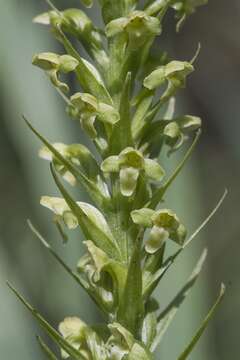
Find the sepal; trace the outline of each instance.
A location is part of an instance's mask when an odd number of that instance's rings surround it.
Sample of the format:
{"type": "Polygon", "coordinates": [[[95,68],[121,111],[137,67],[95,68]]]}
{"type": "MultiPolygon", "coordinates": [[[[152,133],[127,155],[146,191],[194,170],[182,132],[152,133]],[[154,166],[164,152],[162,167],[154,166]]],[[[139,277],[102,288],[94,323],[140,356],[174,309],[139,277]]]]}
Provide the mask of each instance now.
{"type": "Polygon", "coordinates": [[[160,34],[161,32],[160,22],[158,18],[147,15],[144,11],[134,11],[127,17],[122,17],[111,21],[106,27],[106,35],[109,37],[113,37],[121,33],[125,33],[128,37],[129,45],[130,49],[134,50],[145,44],[149,39],[155,36],[160,34]]]}

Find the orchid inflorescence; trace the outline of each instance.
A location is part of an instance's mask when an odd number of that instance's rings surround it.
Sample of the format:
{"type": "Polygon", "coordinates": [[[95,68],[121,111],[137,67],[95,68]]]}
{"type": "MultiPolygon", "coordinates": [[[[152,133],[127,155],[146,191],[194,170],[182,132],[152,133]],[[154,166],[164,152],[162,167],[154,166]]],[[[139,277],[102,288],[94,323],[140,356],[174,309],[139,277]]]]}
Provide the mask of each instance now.
{"type": "MultiPolygon", "coordinates": [[[[158,66],[153,68],[149,59],[153,42],[162,32],[163,20],[168,9],[173,9],[178,20],[177,31],[188,17],[199,6],[205,4],[207,0],[146,0],[142,9],[138,0],[99,0],[104,24],[103,30],[96,27],[86,13],[79,8],[60,11],[49,0],[50,10],[36,17],[33,22],[50,27],[52,33],[63,46],[66,53],[62,55],[49,52],[34,55],[33,64],[43,70],[66,103],[66,112],[72,118],[79,121],[82,130],[91,140],[96,148],[94,153],[82,144],[51,143],[34,129],[26,119],[27,124],[43,144],[38,155],[51,163],[51,172],[62,197],[43,196],[40,203],[53,213],[53,219],[66,243],[69,231],[80,227],[84,238],[86,252],[80,259],[74,273],[56,253],[29,221],[30,226],[42,243],[68,272],[87,292],[106,318],[100,326],[88,325],[77,317],[67,317],[60,324],[58,333],[13,287],[12,289],[37,319],[40,324],[59,347],[62,358],[90,360],[152,360],[156,349],[181,304],[199,275],[206,256],[206,249],[202,254],[190,278],[167,308],[160,313],[158,302],[154,297],[154,290],[176,259],[210,219],[222,202],[224,195],[212,213],[193,235],[186,240],[187,230],[173,209],[162,207],[165,193],[191,155],[200,135],[201,118],[191,115],[175,116],[175,96],[185,85],[194,68],[195,56],[192,61],[176,61],[166,57],[160,57],[158,66]],[[167,178],[163,166],[159,164],[159,157],[166,149],[168,157],[193,138],[192,144],[174,173],[167,178]],[[84,188],[93,204],[74,200],[68,186],[62,179],[72,186],[84,188]],[[66,76],[70,72],[75,73],[79,88],[75,94],[71,92],[66,76]],[[71,41],[72,37],[81,43],[88,55],[88,60],[81,56],[71,41]],[[166,259],[166,249],[172,240],[178,248],[174,254],[166,259]]],[[[178,359],[186,359],[199,339],[224,294],[223,285],[219,297],[195,335],[178,359]]],[[[42,349],[48,359],[58,358],[42,339],[38,338],[42,349]]],[[[93,0],[82,0],[83,5],[91,8],[93,0]]]]}

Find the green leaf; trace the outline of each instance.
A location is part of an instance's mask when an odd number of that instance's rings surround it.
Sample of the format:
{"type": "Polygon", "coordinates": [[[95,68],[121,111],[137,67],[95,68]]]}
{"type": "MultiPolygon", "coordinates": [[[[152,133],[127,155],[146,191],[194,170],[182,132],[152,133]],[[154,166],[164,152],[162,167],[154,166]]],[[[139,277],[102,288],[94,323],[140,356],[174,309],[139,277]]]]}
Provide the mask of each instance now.
{"type": "Polygon", "coordinates": [[[113,2],[112,0],[99,0],[101,8],[102,8],[102,12],[104,23],[107,24],[112,20],[118,18],[122,16],[124,10],[122,1],[113,2]]]}
{"type": "Polygon", "coordinates": [[[33,225],[30,220],[27,220],[28,225],[31,230],[40,241],[41,244],[48,250],[51,255],[65,270],[77,283],[79,285],[87,292],[95,304],[105,313],[105,310],[101,305],[98,300],[94,295],[94,294],[89,287],[88,283],[83,279],[78,276],[65,262],[55,251],[51,246],[35,227],[33,225]]]}
{"type": "Polygon", "coordinates": [[[136,244],[135,248],[131,257],[124,291],[123,296],[120,303],[118,312],[118,316],[119,322],[129,330],[133,335],[137,336],[139,324],[143,312],[142,291],[142,281],[141,258],[141,249],[140,244],[136,244]]]}
{"type": "Polygon", "coordinates": [[[136,140],[139,136],[146,122],[145,121],[146,114],[147,114],[151,106],[154,96],[154,91],[151,91],[147,89],[144,89],[140,98],[136,100],[136,104],[135,103],[132,105],[136,105],[136,111],[135,112],[132,121],[132,130],[133,138],[136,140]]]}
{"type": "Polygon", "coordinates": [[[83,289],[88,290],[88,286],[87,283],[74,273],[72,270],[62,259],[54,250],[51,246],[44,238],[40,233],[33,225],[30,220],[27,220],[27,223],[29,227],[35,236],[39,239],[41,244],[46,248],[55,259],[68,273],[83,289]]]}
{"type": "Polygon", "coordinates": [[[207,315],[204,320],[202,324],[199,328],[192,340],[191,340],[189,344],[184,351],[178,358],[178,360],[183,360],[187,359],[190,354],[196,345],[207,327],[209,322],[212,318],[221,302],[223,299],[225,292],[225,285],[223,284],[222,283],[219,295],[215,303],[212,307],[207,315]]]}
{"type": "Polygon", "coordinates": [[[145,309],[146,313],[142,324],[141,335],[141,339],[142,341],[149,350],[151,348],[150,347],[154,340],[156,336],[157,320],[157,311],[159,308],[159,306],[156,300],[152,298],[151,297],[145,306],[146,310],[145,309]]]}
{"type": "Polygon", "coordinates": [[[51,171],[56,184],[67,203],[69,207],[77,218],[82,230],[84,234],[87,239],[91,239],[95,244],[106,252],[110,258],[116,259],[120,259],[120,251],[116,242],[107,224],[105,219],[101,213],[97,209],[90,205],[85,203],[76,203],[67,191],[63,186],[59,180],[52,166],[51,167],[51,171]]]}
{"type": "Polygon", "coordinates": [[[73,359],[80,360],[85,360],[84,358],[79,351],[73,348],[56,330],[38,313],[37,310],[32,307],[19,293],[8,281],[7,284],[9,288],[10,288],[17,297],[25,306],[32,314],[37,321],[44,330],[54,341],[58,346],[66,351],[69,355],[73,357],[73,359]]]}
{"type": "Polygon", "coordinates": [[[176,296],[170,303],[166,308],[160,315],[158,318],[157,331],[156,336],[150,348],[152,352],[154,351],[162,339],[162,338],[178,311],[180,307],[186,298],[190,290],[194,285],[201,271],[207,255],[207,251],[205,248],[193,271],[189,279],[176,296]]]}
{"type": "Polygon", "coordinates": [[[46,355],[47,359],[52,360],[58,360],[56,356],[55,355],[44,342],[39,335],[38,337],[37,335],[37,340],[44,354],[46,355]]]}
{"type": "Polygon", "coordinates": [[[124,85],[122,92],[119,111],[120,117],[120,121],[114,126],[112,134],[109,143],[109,154],[118,154],[125,148],[130,146],[131,148],[134,144],[133,143],[131,128],[130,100],[131,84],[131,73],[128,73],[124,85]]]}
{"type": "Polygon", "coordinates": [[[27,125],[30,129],[41,141],[51,152],[59,161],[61,163],[65,166],[67,170],[75,176],[78,181],[82,184],[93,200],[94,201],[98,204],[103,205],[104,200],[104,196],[103,195],[94,183],[86,176],[74,166],[55,149],[38,131],[34,129],[27,119],[23,116],[24,119],[27,125]]]}
{"type": "MultiPolygon", "coordinates": [[[[113,260],[108,257],[106,253],[96,246],[95,246],[93,242],[88,240],[84,242],[93,261],[95,267],[95,271],[93,277],[94,282],[98,283],[100,281],[102,273],[107,273],[111,276],[114,286],[114,294],[117,298],[113,299],[118,303],[123,293],[127,275],[127,270],[125,266],[121,263],[113,260]]],[[[85,267],[82,269],[79,268],[80,271],[85,271],[86,269],[85,267]]]]}

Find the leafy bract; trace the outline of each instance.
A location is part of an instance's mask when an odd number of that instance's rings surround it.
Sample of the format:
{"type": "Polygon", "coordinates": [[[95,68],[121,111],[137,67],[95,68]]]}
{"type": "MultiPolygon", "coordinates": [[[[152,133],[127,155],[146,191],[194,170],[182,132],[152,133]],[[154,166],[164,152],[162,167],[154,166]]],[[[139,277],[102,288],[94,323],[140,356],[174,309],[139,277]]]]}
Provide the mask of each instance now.
{"type": "Polygon", "coordinates": [[[37,311],[37,310],[32,307],[20,294],[10,283],[6,283],[13,292],[14,292],[17,297],[25,306],[32,314],[36,319],[45,332],[47,333],[58,346],[66,351],[66,353],[73,357],[73,359],[80,360],[85,360],[81,353],[76,349],[67,341],[49,324],[37,311]]]}
{"type": "Polygon", "coordinates": [[[223,299],[225,292],[225,285],[221,283],[221,287],[219,295],[215,303],[210,310],[199,328],[196,333],[195,335],[186,348],[183,352],[178,358],[178,360],[183,360],[187,359],[190,354],[191,353],[201,337],[207,327],[209,322],[214,315],[218,307],[223,299]]]}
{"type": "Polygon", "coordinates": [[[57,357],[55,355],[44,342],[41,337],[38,336],[37,338],[37,342],[38,341],[41,348],[44,354],[46,355],[47,359],[52,360],[57,360],[57,357]]]}
{"type": "Polygon", "coordinates": [[[186,283],[175,297],[169,304],[164,311],[160,314],[158,318],[158,322],[156,328],[156,335],[154,340],[151,345],[151,351],[154,351],[162,339],[162,338],[175,316],[181,305],[187,296],[190,290],[195,283],[201,271],[206,258],[207,253],[206,248],[202,254],[190,277],[186,283]]]}

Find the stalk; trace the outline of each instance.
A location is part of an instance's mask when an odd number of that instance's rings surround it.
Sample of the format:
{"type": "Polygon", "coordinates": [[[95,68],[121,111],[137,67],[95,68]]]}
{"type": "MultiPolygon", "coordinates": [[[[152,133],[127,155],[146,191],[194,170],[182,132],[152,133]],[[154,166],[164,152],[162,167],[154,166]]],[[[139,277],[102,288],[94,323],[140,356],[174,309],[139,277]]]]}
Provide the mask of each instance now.
{"type": "MultiPolygon", "coordinates": [[[[79,130],[91,139],[98,153],[97,159],[84,144],[67,144],[49,141],[25,119],[29,128],[43,144],[38,156],[50,162],[51,174],[61,195],[57,197],[43,196],[39,203],[52,212],[52,219],[64,241],[69,241],[65,231],[79,228],[84,238],[85,253],[76,265],[76,271],[70,268],[29,221],[29,226],[44,247],[67,272],[89,295],[104,316],[104,321],[100,326],[87,324],[77,317],[67,317],[61,322],[57,331],[18,292],[13,286],[8,285],[55,343],[59,351],[55,354],[45,343],[42,338],[36,337],[47,359],[67,358],[89,360],[151,360],[168,327],[199,276],[207,254],[205,249],[196,264],[190,277],[167,307],[160,313],[158,302],[154,297],[154,291],[169,268],[216,212],[225,197],[226,193],[208,217],[188,239],[187,230],[174,210],[162,206],[165,194],[189,159],[200,137],[202,120],[194,115],[175,115],[174,107],[177,94],[185,87],[194,68],[193,62],[161,59],[157,67],[149,70],[151,49],[155,39],[161,35],[164,18],[169,9],[174,9],[177,20],[177,31],[187,18],[199,6],[205,4],[206,0],[147,0],[142,6],[138,0],[99,0],[104,27],[99,30],[82,8],[60,10],[49,0],[49,11],[35,17],[34,22],[50,27],[51,32],[62,45],[64,54],[45,52],[34,55],[32,64],[43,70],[66,104],[66,113],[79,122],[79,130]],[[186,143],[190,143],[182,161],[170,175],[166,174],[161,164],[162,151],[167,151],[169,156],[180,149],[186,143]],[[90,198],[89,204],[74,198],[68,185],[84,187],[90,198]],[[79,92],[72,93],[66,75],[73,72],[79,84],[79,92]],[[90,61],[85,59],[72,42],[72,38],[81,43],[89,55],[90,61]],[[179,249],[167,258],[166,251],[172,240],[179,249]]],[[[224,295],[225,287],[221,286],[220,295],[194,336],[178,359],[185,360],[194,348],[224,295]]],[[[83,5],[91,8],[93,0],[82,0],[83,5]]]]}

